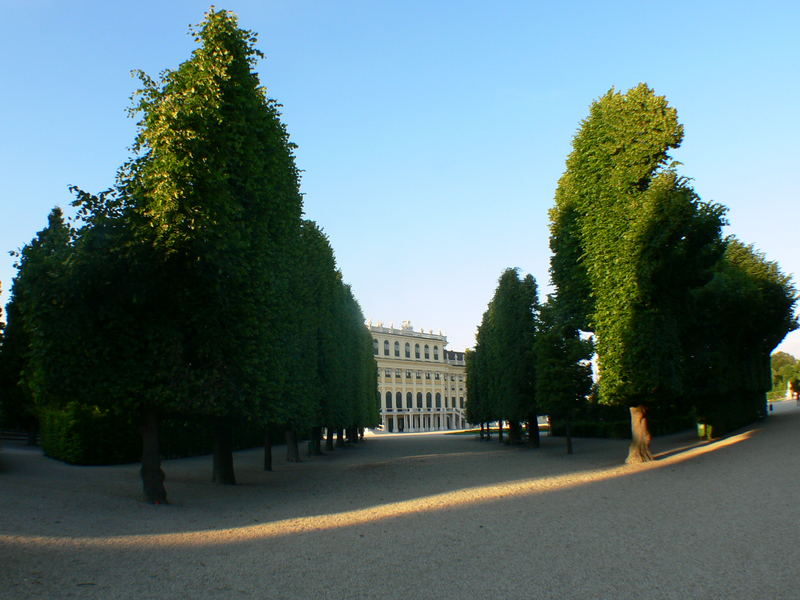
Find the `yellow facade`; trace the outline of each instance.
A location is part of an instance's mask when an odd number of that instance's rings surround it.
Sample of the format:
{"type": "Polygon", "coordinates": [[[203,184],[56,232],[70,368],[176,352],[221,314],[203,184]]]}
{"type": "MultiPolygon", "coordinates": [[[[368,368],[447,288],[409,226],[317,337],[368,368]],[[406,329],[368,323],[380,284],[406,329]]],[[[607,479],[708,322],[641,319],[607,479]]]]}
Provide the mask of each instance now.
{"type": "Polygon", "coordinates": [[[369,323],[368,327],[373,337],[373,351],[377,365],[382,424],[386,432],[409,432],[460,429],[466,427],[466,372],[463,353],[446,350],[447,341],[446,336],[432,332],[414,331],[409,322],[404,322],[400,329],[369,323]]]}

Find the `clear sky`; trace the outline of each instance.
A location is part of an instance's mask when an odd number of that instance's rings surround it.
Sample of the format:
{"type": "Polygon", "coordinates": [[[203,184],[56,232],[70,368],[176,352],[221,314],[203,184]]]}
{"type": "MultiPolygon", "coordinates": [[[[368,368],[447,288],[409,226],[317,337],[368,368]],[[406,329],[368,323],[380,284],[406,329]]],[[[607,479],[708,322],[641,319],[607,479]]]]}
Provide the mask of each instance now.
{"type": "MultiPolygon", "coordinates": [[[[730,207],[728,232],[758,247],[790,274],[800,275],[800,249],[795,226],[799,196],[800,3],[793,1],[558,2],[518,1],[233,0],[216,5],[238,13],[241,25],[257,32],[266,58],[257,68],[270,96],[284,104],[283,117],[297,150],[307,217],[317,221],[329,235],[341,269],[369,320],[443,331],[456,351],[469,346],[502,270],[510,265],[535,275],[542,291],[548,290],[548,210],[573,137],[591,102],[613,86],[623,91],[643,81],[668,98],[685,126],[685,143],[674,154],[702,197],[730,207]]],[[[0,276],[5,304],[14,270],[6,251],[23,246],[42,228],[53,205],[69,209],[71,183],[94,192],[110,187],[134,137],[135,123],[124,113],[136,84],[129,71],[137,68],[154,75],[187,59],[194,45],[186,26],[201,21],[208,4],[190,0],[88,1],[0,0],[0,180],[3,184],[0,219],[0,276]]],[[[800,357],[800,333],[794,332],[780,347],[800,357]]]]}

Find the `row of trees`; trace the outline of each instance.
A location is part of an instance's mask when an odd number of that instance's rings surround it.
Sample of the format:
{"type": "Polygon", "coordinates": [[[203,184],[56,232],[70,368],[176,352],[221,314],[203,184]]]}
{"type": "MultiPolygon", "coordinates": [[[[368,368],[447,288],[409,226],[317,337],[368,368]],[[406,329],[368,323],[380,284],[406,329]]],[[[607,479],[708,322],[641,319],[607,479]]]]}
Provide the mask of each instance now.
{"type": "Polygon", "coordinates": [[[530,274],[520,279],[518,270],[509,268],[502,273],[497,288],[478,329],[475,349],[467,352],[468,421],[481,424],[482,437],[489,422],[500,422],[500,438],[502,442],[504,421],[509,423],[509,443],[519,443],[522,439],[523,423],[527,428],[528,445],[539,447],[538,415],[546,414],[566,425],[567,451],[571,453],[570,424],[584,406],[592,385],[591,359],[593,348],[591,339],[582,337],[577,329],[560,320],[552,297],[543,305],[539,304],[535,279],[530,274]]]}
{"type": "Polygon", "coordinates": [[[40,413],[43,409],[76,403],[138,415],[143,434],[142,475],[145,494],[150,502],[166,502],[157,426],[166,414],[205,418],[214,430],[213,481],[234,484],[231,436],[233,424],[248,422],[268,429],[280,426],[290,431],[313,426],[316,449],[322,425],[333,431],[378,424],[375,362],[361,310],[338,272],[329,242],[315,223],[303,220],[298,170],[277,103],[267,97],[252,69],[259,54],[254,33],[240,29],[232,13],[211,10],[194,34],[199,46],[188,60],[156,81],[141,73],[142,88],[134,97],[133,113],[141,115],[132,159],[120,168],[114,188],[97,196],[75,189],[79,227],[69,226],[58,208],[50,214],[48,227],[20,252],[2,355],[6,397],[12,396],[17,412],[40,413]]]}
{"type": "Polygon", "coordinates": [[[670,159],[669,151],[680,144],[684,135],[675,110],[643,83],[624,94],[613,89],[594,103],[576,135],[551,211],[551,277],[556,290],[541,309],[537,305],[534,281],[528,276],[521,282],[514,270],[505,271],[478,331],[476,351],[469,355],[468,371],[472,422],[506,419],[513,424],[524,418],[532,425],[536,414],[554,414],[568,423],[589,392],[592,343],[586,338],[593,333],[599,376],[596,398],[602,404],[629,408],[633,436],[627,462],[650,461],[648,410],[656,407],[662,414],[693,415],[720,434],[766,414],[766,393],[771,387],[770,352],[797,325],[794,315],[796,292],[788,276],[759,252],[731,236],[723,238],[725,207],[701,200],[670,159]]]}
{"type": "Polygon", "coordinates": [[[633,437],[627,462],[650,460],[647,412],[650,407],[671,407],[676,411],[696,410],[700,421],[711,424],[721,433],[765,414],[765,398],[770,386],[769,353],[796,324],[794,317],[795,291],[789,278],[759,252],[732,237],[722,237],[725,207],[701,200],[670,159],[669,151],[679,146],[684,135],[675,110],[643,83],[623,94],[612,90],[593,104],[574,139],[551,213],[552,278],[557,290],[556,303],[560,320],[595,334],[599,368],[599,401],[629,407],[633,437]]]}

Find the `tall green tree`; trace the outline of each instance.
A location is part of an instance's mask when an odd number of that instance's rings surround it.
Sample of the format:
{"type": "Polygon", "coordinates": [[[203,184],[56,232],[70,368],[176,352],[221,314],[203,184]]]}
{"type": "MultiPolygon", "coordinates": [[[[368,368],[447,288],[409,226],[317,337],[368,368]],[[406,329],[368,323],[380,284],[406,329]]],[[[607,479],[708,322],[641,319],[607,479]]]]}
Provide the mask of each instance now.
{"type": "Polygon", "coordinates": [[[61,208],[54,208],[49,215],[47,227],[39,232],[17,255],[17,273],[12,284],[6,343],[3,350],[3,360],[8,386],[9,409],[24,418],[35,415],[39,407],[56,404],[61,398],[61,390],[78,392],[77,386],[70,385],[70,373],[76,369],[80,370],[80,354],[75,344],[70,315],[65,313],[73,293],[68,284],[68,273],[73,252],[73,231],[65,221],[61,208]]]}
{"type": "Polygon", "coordinates": [[[675,110],[643,83],[623,94],[612,90],[593,104],[576,137],[556,194],[556,206],[551,213],[554,256],[552,264],[553,279],[576,327],[586,327],[596,333],[602,401],[630,407],[632,439],[627,462],[650,460],[647,408],[653,404],[670,402],[682,392],[682,373],[680,325],[691,290],[707,282],[722,250],[719,233],[724,210],[719,206],[702,202],[670,163],[669,151],[679,145],[684,134],[675,110]],[[574,298],[579,293],[590,299],[574,298]]]}
{"type": "Polygon", "coordinates": [[[563,315],[557,297],[552,296],[541,308],[540,324],[536,339],[535,348],[537,374],[536,383],[537,401],[542,412],[548,414],[554,423],[564,423],[567,454],[572,452],[571,424],[576,415],[584,405],[592,387],[592,372],[590,362],[593,352],[592,340],[582,338],[569,317],[571,309],[566,309],[563,315]]]}
{"type": "MultiPolygon", "coordinates": [[[[154,268],[170,274],[169,283],[162,291],[161,303],[176,316],[182,354],[179,369],[185,388],[185,411],[207,415],[215,427],[214,480],[219,483],[234,483],[230,424],[245,415],[269,421],[281,420],[287,412],[287,395],[291,356],[291,296],[292,248],[299,236],[301,205],[298,172],[294,163],[293,150],[275,101],[268,98],[253,69],[261,54],[255,47],[255,34],[239,28],[235,15],[211,9],[202,24],[193,32],[199,47],[175,71],[166,71],[158,82],[140,73],[142,84],[133,111],[142,115],[134,148],[138,155],[121,170],[119,189],[129,202],[137,243],[153,248],[154,268]]],[[[155,406],[147,418],[157,419],[155,406]]]]}
{"type": "Polygon", "coordinates": [[[477,418],[481,422],[497,419],[509,420],[511,442],[519,441],[521,436],[521,422],[528,421],[530,440],[533,445],[538,445],[537,407],[535,390],[536,370],[534,347],[538,314],[538,300],[535,280],[529,274],[521,280],[517,269],[506,269],[499,279],[496,291],[479,328],[474,356],[470,357],[467,376],[469,381],[475,378],[470,387],[470,404],[475,403],[469,410],[470,420],[477,418]]]}
{"type": "Polygon", "coordinates": [[[766,395],[773,383],[769,354],[788,332],[798,327],[794,311],[798,294],[789,277],[780,271],[779,266],[751,247],[730,236],[726,241],[725,254],[715,267],[713,279],[705,286],[695,291],[692,298],[692,314],[686,326],[687,351],[690,358],[690,368],[687,372],[689,396],[701,422],[708,424],[715,435],[723,434],[766,415],[766,395]]]}

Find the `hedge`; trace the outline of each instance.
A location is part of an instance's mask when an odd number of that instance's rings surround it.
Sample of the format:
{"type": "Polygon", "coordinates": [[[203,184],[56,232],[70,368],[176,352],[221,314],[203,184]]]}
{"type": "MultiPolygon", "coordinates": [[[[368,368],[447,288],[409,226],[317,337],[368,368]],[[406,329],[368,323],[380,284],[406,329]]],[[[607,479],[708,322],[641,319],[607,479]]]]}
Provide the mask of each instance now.
{"type": "MultiPolygon", "coordinates": [[[[72,402],[62,409],[45,409],[40,412],[41,443],[45,454],[50,457],[67,463],[81,465],[105,465],[138,462],[141,456],[141,437],[137,420],[127,415],[96,407],[88,407],[72,402]]],[[[162,420],[159,432],[162,458],[176,458],[208,454],[213,449],[213,439],[206,420],[172,416],[162,420]]],[[[234,424],[233,433],[234,450],[256,447],[264,443],[264,426],[242,422],[234,424]]],[[[272,439],[277,439],[275,432],[272,439]]]]}

